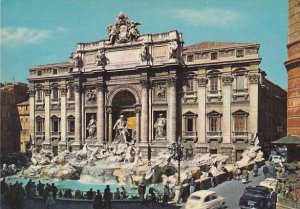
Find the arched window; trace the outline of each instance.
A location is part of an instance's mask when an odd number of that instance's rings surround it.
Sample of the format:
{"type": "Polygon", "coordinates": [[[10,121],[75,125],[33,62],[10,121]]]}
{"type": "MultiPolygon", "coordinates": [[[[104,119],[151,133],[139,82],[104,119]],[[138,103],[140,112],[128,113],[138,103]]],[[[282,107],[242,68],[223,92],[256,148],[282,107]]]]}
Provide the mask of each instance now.
{"type": "Polygon", "coordinates": [[[218,112],[214,111],[211,111],[211,112],[207,114],[208,122],[208,135],[214,136],[215,134],[216,136],[221,134],[221,120],[222,114],[218,112]]]}

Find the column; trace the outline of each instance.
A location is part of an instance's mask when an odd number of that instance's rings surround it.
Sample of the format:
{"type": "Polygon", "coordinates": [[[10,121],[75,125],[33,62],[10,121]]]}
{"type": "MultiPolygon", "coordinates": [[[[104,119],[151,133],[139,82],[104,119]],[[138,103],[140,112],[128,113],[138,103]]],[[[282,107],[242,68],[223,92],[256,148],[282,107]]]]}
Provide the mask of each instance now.
{"type": "Polygon", "coordinates": [[[35,91],[32,89],[30,89],[29,92],[29,106],[30,116],[29,120],[30,126],[30,135],[33,146],[34,148],[35,146],[35,91]]]}
{"type": "Polygon", "coordinates": [[[78,83],[77,85],[74,85],[75,91],[75,137],[74,141],[72,145],[73,148],[74,146],[74,150],[79,150],[81,146],[81,135],[82,127],[81,121],[82,117],[81,112],[81,92],[82,90],[78,83]]]}
{"type": "Polygon", "coordinates": [[[112,143],[112,133],[113,129],[112,118],[112,108],[110,107],[107,108],[108,118],[108,142],[111,143],[112,143]]]}
{"type": "Polygon", "coordinates": [[[64,86],[60,89],[61,97],[60,99],[61,103],[61,123],[60,121],[61,129],[61,139],[59,143],[59,145],[60,151],[64,151],[66,149],[67,145],[67,105],[67,90],[65,86],[64,86]]]}
{"type": "Polygon", "coordinates": [[[105,117],[104,108],[104,84],[102,83],[98,83],[97,86],[97,143],[99,144],[103,144],[105,136],[105,130],[104,121],[105,117]]]}
{"type": "Polygon", "coordinates": [[[222,120],[221,127],[223,138],[223,143],[230,143],[231,141],[231,134],[232,130],[231,123],[231,97],[233,77],[230,75],[225,75],[222,77],[223,85],[222,95],[223,97],[223,115],[222,120]]]}
{"type": "Polygon", "coordinates": [[[204,77],[202,77],[198,79],[198,89],[197,93],[198,101],[198,120],[197,127],[198,143],[206,143],[206,88],[208,81],[208,79],[204,77]]]}
{"type": "Polygon", "coordinates": [[[44,91],[44,95],[45,107],[44,105],[45,111],[45,123],[44,121],[45,129],[45,139],[43,143],[43,148],[46,149],[50,149],[50,96],[51,90],[49,88],[45,88],[44,91]]]}
{"type": "Polygon", "coordinates": [[[142,120],[141,127],[141,138],[140,142],[144,143],[148,143],[149,136],[148,129],[149,121],[149,117],[148,96],[148,92],[149,84],[148,80],[141,80],[142,90],[142,96],[141,101],[142,105],[141,110],[141,122],[142,120]]]}
{"type": "Polygon", "coordinates": [[[139,142],[140,142],[140,129],[139,131],[140,127],[140,113],[141,109],[138,107],[137,106],[135,110],[136,118],[136,129],[135,127],[136,131],[136,141],[139,142]]]}
{"type": "Polygon", "coordinates": [[[177,103],[176,94],[176,88],[177,80],[174,76],[174,78],[169,78],[167,82],[168,86],[168,108],[167,113],[168,111],[167,120],[167,140],[170,142],[175,142],[176,140],[176,130],[177,126],[176,121],[177,117],[177,108],[176,101],[177,103]]]}
{"type": "Polygon", "coordinates": [[[252,73],[254,74],[249,74],[249,102],[250,100],[249,109],[249,126],[248,131],[252,133],[254,133],[254,137],[258,131],[258,101],[259,97],[258,92],[258,87],[260,76],[259,74],[256,74],[252,73]]]}

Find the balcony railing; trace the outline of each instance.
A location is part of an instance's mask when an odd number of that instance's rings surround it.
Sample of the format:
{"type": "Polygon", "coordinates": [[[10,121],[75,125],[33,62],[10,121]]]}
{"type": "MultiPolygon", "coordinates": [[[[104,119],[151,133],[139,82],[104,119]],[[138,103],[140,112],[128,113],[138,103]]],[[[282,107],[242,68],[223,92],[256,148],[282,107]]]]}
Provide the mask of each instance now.
{"type": "Polygon", "coordinates": [[[221,90],[208,90],[208,94],[212,95],[216,95],[221,94],[221,90]]]}
{"type": "Polygon", "coordinates": [[[54,103],[59,103],[60,101],[60,99],[56,98],[58,99],[51,99],[51,102],[54,103]]]}
{"type": "Polygon", "coordinates": [[[39,104],[43,104],[44,102],[44,100],[43,99],[40,99],[36,100],[36,103],[39,104]]]}
{"type": "Polygon", "coordinates": [[[222,131],[208,131],[207,134],[207,136],[212,136],[210,137],[217,136],[222,136],[222,131]]]}
{"type": "Polygon", "coordinates": [[[74,132],[67,132],[67,136],[74,136],[74,132]]]}
{"type": "Polygon", "coordinates": [[[234,131],[232,132],[233,136],[235,136],[242,137],[240,136],[244,137],[248,136],[248,132],[244,131],[234,131]]]}
{"type": "Polygon", "coordinates": [[[51,136],[60,136],[61,132],[51,132],[51,136]]]}
{"type": "Polygon", "coordinates": [[[37,131],[35,133],[36,136],[44,136],[45,134],[45,132],[37,131]]]}
{"type": "Polygon", "coordinates": [[[247,94],[248,93],[248,89],[246,88],[242,89],[233,89],[233,94],[247,94]]]}
{"type": "Polygon", "coordinates": [[[183,137],[197,137],[197,132],[193,131],[184,131],[183,133],[183,137]]]}

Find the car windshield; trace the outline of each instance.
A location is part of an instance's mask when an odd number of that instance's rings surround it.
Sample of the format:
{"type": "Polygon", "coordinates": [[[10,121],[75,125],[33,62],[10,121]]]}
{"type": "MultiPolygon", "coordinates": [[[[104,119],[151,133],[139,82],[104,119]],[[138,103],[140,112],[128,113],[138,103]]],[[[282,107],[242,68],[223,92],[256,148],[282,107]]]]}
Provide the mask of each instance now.
{"type": "Polygon", "coordinates": [[[245,190],[244,195],[252,196],[259,197],[265,197],[265,194],[263,192],[252,190],[245,190]]]}
{"type": "Polygon", "coordinates": [[[190,199],[195,200],[200,200],[201,198],[201,197],[193,195],[190,197],[190,199]]]}

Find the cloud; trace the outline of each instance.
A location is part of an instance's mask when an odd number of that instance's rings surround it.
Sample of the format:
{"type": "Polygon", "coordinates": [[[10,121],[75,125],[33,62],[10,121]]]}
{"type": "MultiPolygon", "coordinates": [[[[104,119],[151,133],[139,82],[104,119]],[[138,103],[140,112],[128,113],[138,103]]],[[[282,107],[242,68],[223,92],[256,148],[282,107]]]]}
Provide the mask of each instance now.
{"type": "Polygon", "coordinates": [[[0,29],[1,40],[1,44],[4,45],[9,45],[13,46],[20,45],[26,45],[37,44],[42,42],[52,37],[52,32],[48,30],[30,29],[31,28],[20,27],[14,28],[8,27],[4,27],[0,29]]]}
{"type": "Polygon", "coordinates": [[[65,33],[63,32],[68,32],[68,29],[64,27],[60,26],[55,29],[59,32],[65,33]]]}
{"type": "Polygon", "coordinates": [[[236,24],[244,20],[245,19],[244,15],[236,11],[229,10],[225,9],[215,8],[206,8],[201,10],[185,9],[174,9],[169,11],[172,13],[172,17],[185,21],[186,23],[198,26],[206,26],[221,27],[225,27],[232,26],[232,24],[236,24]]]}

